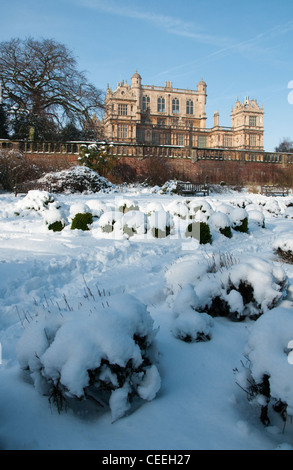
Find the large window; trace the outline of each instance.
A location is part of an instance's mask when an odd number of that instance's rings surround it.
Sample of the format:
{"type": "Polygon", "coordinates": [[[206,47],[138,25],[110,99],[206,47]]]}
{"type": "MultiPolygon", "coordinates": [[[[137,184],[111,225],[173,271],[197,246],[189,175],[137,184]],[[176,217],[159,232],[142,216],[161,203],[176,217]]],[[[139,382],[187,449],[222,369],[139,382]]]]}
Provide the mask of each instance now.
{"type": "Polygon", "coordinates": [[[203,135],[199,135],[198,138],[198,147],[201,148],[206,148],[207,146],[207,137],[203,135]]]}
{"type": "Polygon", "coordinates": [[[257,139],[256,135],[252,134],[250,134],[249,137],[249,145],[252,149],[252,147],[256,147],[257,145],[257,139]]]}
{"type": "Polygon", "coordinates": [[[143,96],[142,109],[143,112],[146,112],[150,107],[150,97],[148,96],[143,96]]]}
{"type": "Polygon", "coordinates": [[[226,148],[231,148],[232,146],[232,136],[228,135],[224,135],[223,140],[223,146],[226,148]]]}
{"type": "Polygon", "coordinates": [[[123,139],[127,138],[127,125],[118,125],[118,137],[119,139],[123,139]]]}
{"type": "Polygon", "coordinates": [[[118,104],[118,115],[123,116],[127,116],[127,105],[125,104],[118,104]]]}
{"type": "Polygon", "coordinates": [[[257,123],[257,119],[256,116],[250,116],[249,119],[249,126],[252,127],[256,127],[257,123]]]}
{"type": "Polygon", "coordinates": [[[158,100],[158,112],[165,112],[165,98],[161,97],[159,97],[158,100]]]}
{"type": "Polygon", "coordinates": [[[194,113],[194,104],[192,100],[187,100],[186,105],[186,114],[189,115],[193,115],[194,113]]]}
{"type": "Polygon", "coordinates": [[[178,114],[179,112],[179,100],[178,98],[174,98],[172,101],[172,113],[174,114],[178,114]]]}

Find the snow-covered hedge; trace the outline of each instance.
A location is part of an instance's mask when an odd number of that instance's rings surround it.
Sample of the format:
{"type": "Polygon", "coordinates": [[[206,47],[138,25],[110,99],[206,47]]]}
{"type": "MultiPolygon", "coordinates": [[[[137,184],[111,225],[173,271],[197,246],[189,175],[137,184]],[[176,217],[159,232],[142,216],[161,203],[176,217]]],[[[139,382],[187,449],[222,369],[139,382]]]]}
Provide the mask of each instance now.
{"type": "Polygon", "coordinates": [[[65,227],[67,222],[67,218],[63,208],[61,204],[57,201],[53,195],[46,191],[34,190],[30,190],[26,196],[18,201],[15,206],[14,211],[15,215],[24,216],[30,215],[33,213],[40,215],[43,219],[49,230],[55,231],[61,231],[65,227]]]}
{"type": "Polygon", "coordinates": [[[127,198],[122,198],[124,199],[119,200],[117,206],[118,204],[118,210],[121,212],[125,213],[131,211],[138,211],[139,209],[138,203],[135,201],[131,199],[127,198]]]}
{"type": "Polygon", "coordinates": [[[269,424],[270,420],[270,407],[282,414],[283,419],[293,415],[293,360],[292,356],[293,344],[293,310],[279,307],[272,310],[264,315],[256,321],[251,330],[247,346],[244,354],[247,359],[247,364],[237,372],[236,377],[237,382],[246,393],[248,398],[251,403],[261,408],[261,419],[264,424],[269,424]]]}
{"type": "Polygon", "coordinates": [[[198,298],[192,285],[190,283],[180,291],[176,298],[173,309],[174,315],[174,319],[171,330],[175,337],[189,343],[193,342],[210,341],[212,334],[213,320],[208,314],[200,313],[195,310],[194,305],[197,305],[198,298]]]}
{"type": "Polygon", "coordinates": [[[231,221],[228,215],[220,211],[218,211],[213,213],[209,219],[209,224],[211,228],[217,231],[218,231],[228,238],[232,238],[231,225],[231,221]]]}
{"type": "Polygon", "coordinates": [[[174,200],[176,201],[172,201],[167,207],[167,210],[171,215],[181,217],[179,218],[186,219],[189,215],[189,209],[188,205],[184,202],[178,200],[174,200]]]}
{"type": "Polygon", "coordinates": [[[87,301],[83,298],[75,308],[66,300],[64,308],[50,306],[50,311],[38,314],[26,329],[18,345],[18,358],[21,368],[28,372],[37,390],[42,394],[49,396],[50,400],[61,410],[65,402],[73,398],[92,399],[97,403],[109,405],[113,420],[119,419],[130,409],[132,398],[138,397],[144,400],[153,400],[160,388],[161,380],[157,367],[153,362],[152,347],[156,332],[153,328],[153,321],[145,305],[132,296],[127,294],[104,297],[95,296],[100,300],[94,300],[94,295],[87,286],[87,301]]]}
{"type": "Polygon", "coordinates": [[[114,230],[116,222],[120,222],[123,217],[123,213],[119,211],[107,211],[102,214],[99,220],[99,227],[103,233],[112,233],[114,230]]]}
{"type": "Polygon", "coordinates": [[[24,215],[29,212],[32,211],[40,212],[48,209],[49,204],[53,203],[54,199],[53,195],[46,191],[30,190],[26,196],[18,201],[15,206],[15,213],[18,215],[24,215]]]}
{"type": "Polygon", "coordinates": [[[246,318],[256,319],[265,312],[273,308],[285,295],[287,291],[288,280],[283,269],[263,259],[255,257],[246,257],[241,260],[234,260],[223,256],[204,259],[198,255],[192,259],[181,261],[172,266],[166,274],[167,292],[176,298],[182,289],[190,283],[193,287],[196,295],[191,306],[195,311],[207,313],[213,317],[224,316],[236,321],[240,321],[246,318]]]}
{"type": "Polygon", "coordinates": [[[165,238],[170,235],[171,231],[174,226],[174,223],[173,218],[170,213],[162,209],[163,210],[153,211],[149,217],[149,224],[152,234],[155,238],[165,238]]]}
{"type": "MultiPolygon", "coordinates": [[[[56,223],[64,227],[71,224],[76,214],[91,213],[95,221],[93,228],[95,235],[101,237],[105,233],[111,233],[119,238],[146,235],[146,237],[164,238],[170,236],[174,238],[194,238],[203,243],[217,243],[222,235],[229,238],[238,236],[237,232],[247,233],[250,228],[252,232],[264,227],[266,218],[271,216],[267,209],[274,210],[276,214],[280,204],[276,207],[269,201],[260,199],[259,203],[244,199],[236,204],[219,202],[215,200],[208,201],[197,198],[189,200],[174,198],[171,203],[168,199],[165,204],[163,200],[159,202],[155,201],[148,203],[136,201],[130,197],[113,198],[111,204],[107,204],[100,199],[88,198],[79,203],[61,204],[56,200],[57,196],[45,191],[30,191],[27,196],[17,201],[14,212],[24,216],[34,211],[34,216],[38,213],[43,216],[45,222],[49,227],[56,223]],[[108,221],[109,216],[112,220],[108,221]]],[[[78,167],[76,171],[80,175],[84,172],[92,171],[87,168],[78,167]]],[[[283,203],[282,216],[286,217],[287,206],[283,203]]]]}
{"type": "Polygon", "coordinates": [[[120,221],[121,226],[123,233],[130,237],[134,235],[142,235],[146,234],[149,228],[148,218],[146,214],[140,211],[134,210],[130,210],[125,213],[120,221]]]}
{"type": "Polygon", "coordinates": [[[276,253],[287,262],[289,263],[293,263],[293,237],[290,237],[290,235],[286,235],[286,237],[282,237],[277,239],[274,244],[273,247],[276,253]]]}
{"type": "Polygon", "coordinates": [[[232,227],[235,231],[247,233],[248,231],[248,214],[246,210],[242,208],[235,208],[230,214],[230,218],[232,223],[232,227]]]}
{"type": "Polygon", "coordinates": [[[52,192],[57,193],[68,193],[85,192],[85,191],[94,193],[102,191],[107,192],[115,189],[114,185],[94,171],[84,166],[76,166],[68,170],[64,170],[60,172],[55,172],[49,173],[37,181],[37,183],[41,183],[50,186],[52,192]]]}

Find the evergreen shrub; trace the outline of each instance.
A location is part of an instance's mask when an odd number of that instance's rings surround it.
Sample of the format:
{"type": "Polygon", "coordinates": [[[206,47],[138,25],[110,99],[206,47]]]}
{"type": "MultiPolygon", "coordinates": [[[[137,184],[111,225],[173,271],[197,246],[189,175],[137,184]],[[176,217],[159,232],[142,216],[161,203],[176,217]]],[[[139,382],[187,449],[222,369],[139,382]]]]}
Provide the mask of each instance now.
{"type": "Polygon", "coordinates": [[[48,226],[48,229],[54,232],[61,232],[63,230],[65,226],[62,221],[57,221],[53,223],[48,226]]]}
{"type": "Polygon", "coordinates": [[[208,224],[204,222],[193,222],[188,225],[186,232],[186,237],[191,237],[199,240],[200,244],[207,244],[212,242],[212,236],[210,230],[210,228],[208,224]]]}
{"type": "Polygon", "coordinates": [[[89,229],[89,224],[90,226],[93,222],[93,217],[91,213],[80,213],[76,214],[72,222],[71,228],[72,230],[79,229],[79,230],[88,231],[89,229]]]}

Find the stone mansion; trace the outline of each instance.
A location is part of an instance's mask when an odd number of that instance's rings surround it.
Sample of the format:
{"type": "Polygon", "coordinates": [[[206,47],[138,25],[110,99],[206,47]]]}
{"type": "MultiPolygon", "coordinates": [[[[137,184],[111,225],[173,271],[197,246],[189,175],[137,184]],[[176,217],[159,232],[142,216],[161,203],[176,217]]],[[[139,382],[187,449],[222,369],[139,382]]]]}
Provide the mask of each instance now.
{"type": "Polygon", "coordinates": [[[231,127],[220,127],[218,111],[214,112],[214,121],[212,129],[206,127],[206,115],[207,85],[202,79],[198,84],[196,90],[174,88],[172,82],[165,82],[165,86],[143,85],[141,76],[136,72],[131,79],[131,85],[121,81],[113,92],[108,85],[105,101],[105,112],[104,123],[105,135],[108,140],[117,143],[131,143],[136,144],[177,146],[194,148],[237,149],[263,150],[263,118],[264,112],[255,99],[251,100],[247,97],[242,103],[237,99],[236,105],[231,112],[231,127]]]}

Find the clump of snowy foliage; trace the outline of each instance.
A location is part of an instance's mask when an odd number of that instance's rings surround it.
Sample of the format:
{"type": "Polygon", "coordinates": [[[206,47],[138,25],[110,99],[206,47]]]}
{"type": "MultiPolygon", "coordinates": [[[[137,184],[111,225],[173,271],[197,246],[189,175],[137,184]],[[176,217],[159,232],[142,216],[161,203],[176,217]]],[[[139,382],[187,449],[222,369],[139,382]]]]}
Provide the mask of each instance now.
{"type": "Polygon", "coordinates": [[[293,238],[289,236],[291,235],[286,235],[285,237],[283,236],[277,239],[274,244],[274,249],[278,255],[286,261],[286,262],[293,263],[293,238]]]}
{"type": "MultiPolygon", "coordinates": [[[[220,255],[204,259],[202,255],[196,255],[193,259],[181,260],[173,265],[166,273],[167,292],[174,296],[178,312],[178,296],[185,298],[181,291],[190,290],[190,283],[196,295],[190,298],[192,310],[206,313],[213,317],[222,316],[227,317],[235,321],[241,321],[248,317],[254,320],[274,307],[286,294],[288,282],[286,274],[282,268],[260,258],[254,257],[246,257],[238,260],[228,256],[220,255]]],[[[185,307],[183,303],[182,312],[185,307]]]]}
{"type": "Polygon", "coordinates": [[[153,328],[153,321],[145,305],[131,295],[125,294],[104,297],[99,291],[94,295],[86,285],[86,295],[75,308],[65,299],[64,309],[60,305],[52,306],[42,313],[38,313],[27,327],[18,345],[18,359],[22,369],[28,372],[37,390],[42,394],[49,396],[51,402],[55,403],[60,411],[69,399],[91,399],[101,405],[109,404],[113,421],[122,417],[131,407],[131,401],[136,397],[145,400],[153,400],[160,388],[161,380],[157,367],[153,362],[153,352],[152,347],[156,332],[153,328]]]}
{"type": "Polygon", "coordinates": [[[247,364],[236,374],[237,382],[246,393],[250,402],[261,409],[261,419],[264,424],[268,425],[270,422],[270,409],[272,408],[281,414],[284,420],[289,416],[293,417],[293,367],[292,352],[293,346],[292,342],[293,338],[293,316],[292,309],[282,308],[279,307],[271,310],[256,321],[251,330],[245,353],[247,360],[247,364]]]}
{"type": "Polygon", "coordinates": [[[15,213],[18,215],[24,215],[31,211],[43,211],[48,209],[50,204],[54,202],[54,198],[48,191],[31,190],[23,199],[19,200],[15,206],[15,213]]]}
{"type": "Polygon", "coordinates": [[[36,183],[46,184],[50,188],[51,192],[58,193],[64,193],[89,192],[96,193],[101,191],[108,192],[115,189],[115,186],[105,178],[100,176],[98,173],[84,166],[77,166],[70,169],[57,172],[48,173],[43,177],[39,179],[36,183]]]}
{"type": "Polygon", "coordinates": [[[171,331],[175,337],[189,343],[194,342],[209,341],[212,336],[213,319],[208,314],[196,312],[194,305],[197,305],[198,299],[192,284],[189,284],[179,292],[176,298],[173,309],[174,315],[174,319],[171,331]]]}
{"type": "Polygon", "coordinates": [[[30,215],[33,213],[42,217],[49,230],[57,231],[61,231],[65,226],[67,222],[67,217],[64,208],[55,198],[53,195],[46,191],[35,190],[31,190],[25,197],[19,200],[16,204],[14,208],[14,213],[19,216],[25,217],[30,215]]]}
{"type": "Polygon", "coordinates": [[[121,222],[123,233],[130,237],[134,236],[135,234],[139,235],[143,235],[147,233],[149,226],[148,219],[146,214],[140,211],[132,210],[125,213],[121,220],[121,222]]]}
{"type": "Polygon", "coordinates": [[[149,224],[151,231],[152,235],[156,238],[165,238],[170,235],[171,231],[174,226],[173,218],[171,214],[163,209],[159,209],[161,210],[156,210],[151,213],[149,217],[149,224]]]}

